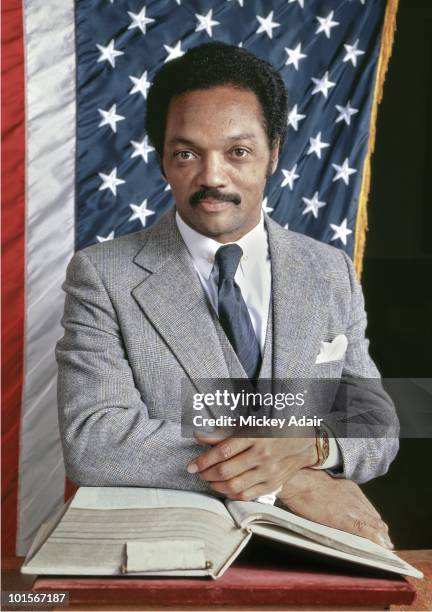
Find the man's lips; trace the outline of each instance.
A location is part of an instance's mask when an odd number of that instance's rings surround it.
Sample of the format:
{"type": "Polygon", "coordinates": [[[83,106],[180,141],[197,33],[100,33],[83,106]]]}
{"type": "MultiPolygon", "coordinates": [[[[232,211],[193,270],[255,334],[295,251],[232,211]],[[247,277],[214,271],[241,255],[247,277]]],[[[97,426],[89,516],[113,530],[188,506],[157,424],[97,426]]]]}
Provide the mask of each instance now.
{"type": "Polygon", "coordinates": [[[199,201],[198,206],[200,208],[207,212],[217,212],[225,210],[234,204],[232,201],[224,201],[208,198],[210,199],[203,199],[199,201]]]}

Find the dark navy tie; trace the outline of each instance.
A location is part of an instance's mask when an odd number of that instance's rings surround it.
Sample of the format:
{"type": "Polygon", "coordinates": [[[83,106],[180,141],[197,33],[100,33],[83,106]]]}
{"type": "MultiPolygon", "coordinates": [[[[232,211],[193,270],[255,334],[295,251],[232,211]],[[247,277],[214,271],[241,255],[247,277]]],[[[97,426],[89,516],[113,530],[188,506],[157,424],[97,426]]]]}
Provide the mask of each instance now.
{"type": "Polygon", "coordinates": [[[218,314],[220,322],[244,369],[251,380],[257,381],[261,365],[261,354],[259,344],[255,334],[248,310],[240,289],[234,280],[235,273],[243,253],[241,248],[235,244],[229,244],[219,248],[215,256],[215,262],[218,266],[219,271],[218,292],[218,314]]]}

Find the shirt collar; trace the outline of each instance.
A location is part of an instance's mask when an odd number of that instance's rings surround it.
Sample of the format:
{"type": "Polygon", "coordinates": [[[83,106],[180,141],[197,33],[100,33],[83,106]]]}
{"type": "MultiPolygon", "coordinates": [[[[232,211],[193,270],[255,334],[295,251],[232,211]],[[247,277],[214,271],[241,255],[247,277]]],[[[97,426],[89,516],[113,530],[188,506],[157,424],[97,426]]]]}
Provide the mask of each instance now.
{"type": "MultiPolygon", "coordinates": [[[[176,222],[180,233],[192,257],[195,266],[201,275],[208,281],[214,264],[214,258],[217,251],[222,245],[218,242],[196,231],[186,223],[176,210],[176,222]]],[[[245,261],[249,264],[255,262],[259,264],[266,261],[268,257],[268,243],[267,232],[265,228],[263,213],[261,213],[260,221],[256,226],[236,242],[242,249],[243,253],[241,264],[245,261]]]]}

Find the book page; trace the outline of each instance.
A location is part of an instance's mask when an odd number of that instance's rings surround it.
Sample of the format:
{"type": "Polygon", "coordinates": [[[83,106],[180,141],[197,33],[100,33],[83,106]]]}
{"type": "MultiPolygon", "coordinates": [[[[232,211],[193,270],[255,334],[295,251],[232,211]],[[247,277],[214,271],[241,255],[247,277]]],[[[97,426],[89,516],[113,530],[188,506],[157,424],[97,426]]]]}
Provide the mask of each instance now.
{"type": "Polygon", "coordinates": [[[415,568],[404,561],[391,552],[391,558],[385,559],[376,559],[374,555],[368,556],[367,554],[359,552],[351,553],[346,551],[342,551],[313,541],[305,537],[289,532],[285,529],[271,525],[265,524],[253,524],[250,528],[253,533],[277,541],[336,558],[357,563],[368,566],[410,576],[417,578],[423,578],[423,574],[415,568]]]}
{"type": "Polygon", "coordinates": [[[180,490],[132,487],[80,487],[71,502],[71,508],[106,510],[115,510],[139,508],[197,508],[218,514],[232,521],[231,517],[224,504],[218,499],[207,494],[180,490]]]}
{"type": "Polygon", "coordinates": [[[395,555],[391,551],[363,537],[358,536],[305,519],[281,508],[260,504],[256,502],[246,502],[228,501],[226,505],[238,526],[244,528],[259,523],[267,523],[288,529],[317,542],[333,548],[352,552],[361,551],[365,553],[376,555],[376,558],[390,559],[395,555]]]}

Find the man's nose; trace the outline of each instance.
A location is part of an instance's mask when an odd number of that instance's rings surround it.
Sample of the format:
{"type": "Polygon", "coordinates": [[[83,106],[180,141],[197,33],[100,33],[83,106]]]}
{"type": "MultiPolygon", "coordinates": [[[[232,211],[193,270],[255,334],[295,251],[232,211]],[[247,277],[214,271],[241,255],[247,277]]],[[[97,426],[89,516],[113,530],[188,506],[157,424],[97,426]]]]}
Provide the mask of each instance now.
{"type": "Polygon", "coordinates": [[[225,163],[222,156],[216,153],[212,153],[202,157],[198,179],[199,186],[213,188],[220,187],[224,187],[227,183],[225,163]]]}

